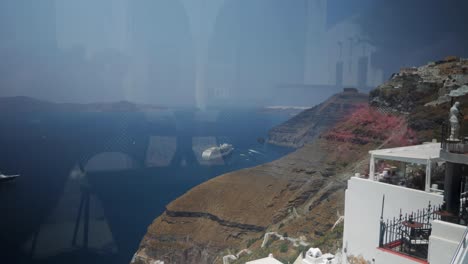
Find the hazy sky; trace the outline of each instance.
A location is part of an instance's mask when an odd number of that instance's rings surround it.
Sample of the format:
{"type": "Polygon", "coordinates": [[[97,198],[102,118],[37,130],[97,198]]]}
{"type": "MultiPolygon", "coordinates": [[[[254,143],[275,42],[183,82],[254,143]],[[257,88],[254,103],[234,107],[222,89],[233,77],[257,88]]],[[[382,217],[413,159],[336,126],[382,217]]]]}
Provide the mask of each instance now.
{"type": "MultiPolygon", "coordinates": [[[[203,87],[204,97],[214,101],[237,105],[260,105],[286,103],[303,98],[298,104],[314,103],[314,93],[331,93],[326,90],[304,90],[291,89],[286,93],[276,90],[279,85],[292,84],[297,85],[304,84],[306,17],[306,1],[315,2],[319,0],[208,0],[202,1],[192,0],[5,0],[0,2],[0,96],[22,95],[55,101],[82,102],[128,100],[147,103],[192,106],[197,102],[196,86],[203,87]],[[288,93],[291,100],[281,100],[288,93]]],[[[414,5],[402,0],[328,0],[326,31],[349,21],[358,21],[378,51],[368,59],[371,66],[383,70],[386,76],[400,67],[438,59],[446,55],[467,55],[464,43],[463,29],[455,26],[460,20],[436,16],[441,9],[452,14],[466,5],[462,0],[430,1],[414,0],[414,5]],[[431,28],[422,29],[415,21],[437,21],[437,40],[429,39],[431,28]],[[417,56],[405,51],[423,45],[417,56]],[[413,27],[405,27],[404,23],[417,24],[413,27]],[[395,53],[405,54],[406,58],[399,58],[395,53]],[[402,19],[394,17],[401,13],[402,19]],[[402,10],[397,12],[383,10],[402,10]]]]}

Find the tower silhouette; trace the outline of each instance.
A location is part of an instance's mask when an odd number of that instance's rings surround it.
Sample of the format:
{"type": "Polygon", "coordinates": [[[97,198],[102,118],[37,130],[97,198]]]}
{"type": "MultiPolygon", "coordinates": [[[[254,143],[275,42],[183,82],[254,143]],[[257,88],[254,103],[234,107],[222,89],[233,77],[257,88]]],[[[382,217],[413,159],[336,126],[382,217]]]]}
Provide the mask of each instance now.
{"type": "Polygon", "coordinates": [[[343,86],[343,59],[342,61],[343,44],[340,40],[338,43],[339,51],[339,58],[337,62],[336,63],[336,68],[335,75],[336,73],[335,80],[335,84],[337,88],[341,89],[343,86]]]}
{"type": "Polygon", "coordinates": [[[358,81],[357,83],[359,88],[364,89],[368,86],[368,76],[369,66],[368,68],[369,63],[369,59],[366,53],[366,43],[361,41],[360,43],[363,49],[362,52],[362,56],[359,58],[358,63],[358,74],[357,79],[358,77],[358,81]]]}
{"type": "Polygon", "coordinates": [[[2,39],[0,42],[0,48],[23,50],[31,53],[40,54],[40,53],[53,51],[57,48],[56,33],[55,10],[55,0],[43,0],[39,1],[29,0],[5,0],[0,2],[0,35],[2,39]]]}

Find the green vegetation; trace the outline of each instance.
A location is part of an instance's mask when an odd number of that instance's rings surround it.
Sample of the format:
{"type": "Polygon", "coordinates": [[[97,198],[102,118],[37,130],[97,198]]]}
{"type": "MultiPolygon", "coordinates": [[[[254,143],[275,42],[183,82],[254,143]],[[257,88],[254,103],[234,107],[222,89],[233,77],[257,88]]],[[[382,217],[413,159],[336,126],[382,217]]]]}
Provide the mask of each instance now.
{"type": "Polygon", "coordinates": [[[249,248],[256,242],[262,238],[262,236],[259,237],[250,239],[247,241],[247,246],[245,247],[249,248]]]}
{"type": "Polygon", "coordinates": [[[286,253],[288,250],[289,246],[288,244],[290,243],[286,242],[283,242],[280,246],[280,252],[282,253],[286,253]]]}
{"type": "Polygon", "coordinates": [[[322,236],[320,238],[316,239],[312,242],[312,247],[316,247],[320,248],[323,252],[333,252],[337,250],[337,249],[341,247],[341,240],[342,242],[344,224],[342,223],[338,225],[337,225],[334,230],[331,230],[327,232],[322,236]]]}
{"type": "Polygon", "coordinates": [[[270,236],[265,246],[265,248],[269,248],[273,242],[277,241],[278,239],[279,241],[279,238],[275,236],[270,236]]]}

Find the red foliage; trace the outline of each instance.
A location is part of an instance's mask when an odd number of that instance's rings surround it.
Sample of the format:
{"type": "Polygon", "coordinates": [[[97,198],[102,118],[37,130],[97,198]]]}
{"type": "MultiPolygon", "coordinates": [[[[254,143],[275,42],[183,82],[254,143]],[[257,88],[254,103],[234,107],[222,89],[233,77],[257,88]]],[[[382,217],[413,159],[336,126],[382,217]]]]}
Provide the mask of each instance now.
{"type": "Polygon", "coordinates": [[[366,105],[362,105],[349,115],[345,119],[332,129],[323,135],[326,139],[341,142],[348,142],[360,144],[366,144],[371,142],[378,143],[387,143],[386,145],[404,146],[412,143],[415,138],[415,133],[407,127],[405,117],[382,113],[366,105]]]}

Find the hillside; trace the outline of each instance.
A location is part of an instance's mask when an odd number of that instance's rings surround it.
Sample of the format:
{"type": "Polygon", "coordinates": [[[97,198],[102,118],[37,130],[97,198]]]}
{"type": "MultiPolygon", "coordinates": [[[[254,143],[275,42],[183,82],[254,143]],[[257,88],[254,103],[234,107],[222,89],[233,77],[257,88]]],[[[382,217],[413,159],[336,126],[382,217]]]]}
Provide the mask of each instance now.
{"type": "Polygon", "coordinates": [[[452,101],[460,101],[464,112],[467,113],[468,109],[468,74],[468,59],[463,59],[451,56],[442,60],[434,62],[419,67],[407,68],[402,68],[399,73],[394,74],[390,80],[378,87],[370,93],[370,105],[386,112],[391,112],[397,114],[407,115],[409,127],[418,132],[420,139],[427,142],[433,138],[440,138],[440,128],[442,124],[447,121],[450,105],[452,101]],[[453,97],[449,96],[450,94],[459,96],[453,97]]]}
{"type": "Polygon", "coordinates": [[[282,124],[270,130],[268,137],[268,143],[281,146],[296,147],[294,148],[300,147],[307,143],[313,142],[321,132],[326,130],[331,127],[343,118],[347,114],[353,111],[355,107],[361,104],[367,103],[369,97],[365,94],[361,93],[354,89],[345,89],[345,91],[334,95],[324,102],[312,108],[305,110],[282,124]]]}
{"type": "MultiPolygon", "coordinates": [[[[461,94],[468,81],[466,60],[449,58],[417,68],[403,69],[370,94],[370,106],[353,96],[348,102],[340,93],[320,105],[302,113],[270,132],[270,142],[291,146],[303,146],[294,152],[273,162],[219,176],[194,188],[168,205],[167,210],[150,225],[132,262],[139,264],[163,259],[167,263],[222,263],[223,256],[248,249],[252,254],[243,254],[234,263],[244,263],[248,260],[266,256],[270,252],[285,263],[294,261],[298,253],[306,248],[276,239],[268,242],[264,248],[260,247],[265,233],[271,231],[297,238],[311,246],[318,246],[324,251],[332,252],[341,246],[342,225],[331,228],[343,212],[345,183],[355,173],[366,174],[368,169],[368,150],[414,144],[439,136],[440,126],[446,119],[451,98],[447,95],[454,91],[461,94]],[[340,113],[338,105],[348,109],[340,113]],[[337,112],[344,115],[338,117],[337,112]]],[[[462,95],[457,98],[467,110],[468,96],[462,95]]]]}
{"type": "MultiPolygon", "coordinates": [[[[353,115],[344,115],[335,129],[351,136],[344,140],[326,133],[315,141],[276,161],[263,165],[234,172],[217,177],[194,188],[168,205],[165,212],[152,223],[142,241],[133,263],[149,263],[148,260],[163,260],[167,263],[220,263],[223,255],[241,250],[248,247],[258,253],[262,235],[268,231],[277,231],[295,237],[301,237],[305,241],[322,241],[320,245],[325,249],[334,250],[340,245],[321,239],[331,233],[331,228],[338,217],[337,212],[343,212],[344,191],[347,178],[355,172],[364,172],[367,167],[367,151],[381,144],[384,139],[391,138],[394,133],[386,127],[378,126],[374,120],[393,119],[389,115],[378,113],[368,114],[371,110],[359,102],[346,104],[359,113],[368,113],[360,119],[353,115]],[[366,143],[362,141],[361,131],[369,131],[366,143]],[[362,127],[360,131],[352,129],[358,126],[362,127]],[[347,124],[343,128],[339,124],[347,124]],[[356,123],[361,121],[367,124],[356,123]]],[[[400,131],[405,131],[406,122],[402,119],[395,118],[395,123],[400,131]]],[[[339,233],[333,233],[334,240],[339,238],[339,233]]],[[[401,141],[407,134],[403,133],[398,137],[401,141]]],[[[295,248],[291,247],[291,251],[295,252],[295,248]]]]}

